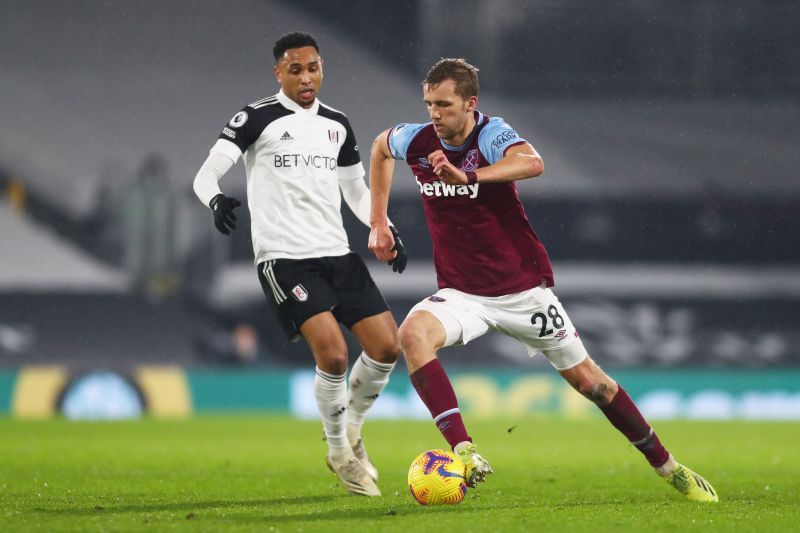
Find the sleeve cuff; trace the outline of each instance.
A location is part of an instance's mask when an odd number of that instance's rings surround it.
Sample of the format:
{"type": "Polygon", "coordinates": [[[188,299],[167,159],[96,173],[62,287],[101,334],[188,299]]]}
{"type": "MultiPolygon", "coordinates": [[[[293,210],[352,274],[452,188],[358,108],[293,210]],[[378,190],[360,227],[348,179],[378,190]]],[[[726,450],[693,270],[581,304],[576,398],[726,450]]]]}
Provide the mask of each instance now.
{"type": "Polygon", "coordinates": [[[527,141],[523,139],[519,139],[519,140],[509,145],[504,148],[502,154],[504,158],[505,156],[507,151],[511,148],[518,145],[523,144],[527,144],[527,141]]]}
{"type": "Polygon", "coordinates": [[[405,158],[398,155],[394,149],[391,140],[397,126],[398,125],[394,125],[389,131],[386,138],[386,144],[390,154],[393,159],[398,160],[402,160],[405,158]]]}

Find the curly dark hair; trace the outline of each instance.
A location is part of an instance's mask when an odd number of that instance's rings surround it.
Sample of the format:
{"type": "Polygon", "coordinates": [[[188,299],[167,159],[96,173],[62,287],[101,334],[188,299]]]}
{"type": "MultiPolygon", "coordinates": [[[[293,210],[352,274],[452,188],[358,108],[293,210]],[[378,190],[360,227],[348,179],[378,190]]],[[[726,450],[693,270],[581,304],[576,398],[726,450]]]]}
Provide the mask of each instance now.
{"type": "Polygon", "coordinates": [[[301,32],[291,32],[283,35],[276,41],[273,49],[273,53],[276,63],[277,63],[287,50],[297,48],[308,46],[313,46],[319,54],[319,47],[315,37],[309,33],[301,32]]]}

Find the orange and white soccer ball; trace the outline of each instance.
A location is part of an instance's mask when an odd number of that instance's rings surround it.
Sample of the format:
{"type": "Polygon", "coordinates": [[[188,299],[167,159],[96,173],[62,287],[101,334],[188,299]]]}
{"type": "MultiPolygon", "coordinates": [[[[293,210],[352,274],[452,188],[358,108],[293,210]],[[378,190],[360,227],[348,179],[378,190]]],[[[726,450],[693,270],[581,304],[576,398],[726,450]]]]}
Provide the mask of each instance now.
{"type": "Polygon", "coordinates": [[[451,505],[459,503],[464,499],[467,488],[464,463],[458,456],[450,451],[439,449],[434,449],[422,453],[412,462],[408,474],[408,483],[412,495],[421,505],[451,505]]]}

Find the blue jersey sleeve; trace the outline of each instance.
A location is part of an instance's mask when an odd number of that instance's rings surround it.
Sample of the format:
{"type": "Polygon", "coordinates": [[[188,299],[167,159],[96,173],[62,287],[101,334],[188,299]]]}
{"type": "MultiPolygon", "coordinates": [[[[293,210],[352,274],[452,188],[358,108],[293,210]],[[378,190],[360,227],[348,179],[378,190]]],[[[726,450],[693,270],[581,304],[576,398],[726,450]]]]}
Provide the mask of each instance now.
{"type": "Polygon", "coordinates": [[[396,159],[405,160],[407,151],[410,144],[417,134],[426,124],[399,123],[390,130],[388,140],[389,148],[393,158],[396,159]]]}
{"type": "Polygon", "coordinates": [[[504,157],[505,152],[508,147],[523,142],[527,142],[508,124],[501,117],[492,117],[487,125],[480,131],[478,142],[480,150],[486,160],[492,165],[504,157]]]}

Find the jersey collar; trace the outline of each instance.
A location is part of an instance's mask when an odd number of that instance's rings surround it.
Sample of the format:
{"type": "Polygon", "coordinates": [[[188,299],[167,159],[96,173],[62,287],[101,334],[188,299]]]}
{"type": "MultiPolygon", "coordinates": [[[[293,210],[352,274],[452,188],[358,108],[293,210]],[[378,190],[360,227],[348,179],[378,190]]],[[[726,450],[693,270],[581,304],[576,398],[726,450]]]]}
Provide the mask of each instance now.
{"type": "Polygon", "coordinates": [[[483,114],[476,110],[475,113],[475,118],[476,120],[474,129],[462,145],[458,146],[452,146],[440,139],[440,142],[443,147],[448,150],[457,152],[461,150],[466,146],[471,143],[474,133],[478,130],[478,126],[482,123],[483,119],[483,114]]]}
{"type": "Polygon", "coordinates": [[[277,99],[283,106],[292,111],[299,113],[317,114],[319,107],[319,101],[316,97],[314,103],[310,108],[307,109],[301,106],[286,96],[281,89],[276,95],[277,99]]]}

